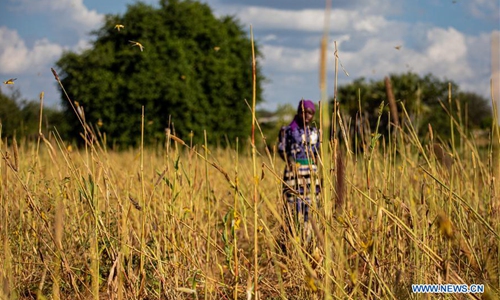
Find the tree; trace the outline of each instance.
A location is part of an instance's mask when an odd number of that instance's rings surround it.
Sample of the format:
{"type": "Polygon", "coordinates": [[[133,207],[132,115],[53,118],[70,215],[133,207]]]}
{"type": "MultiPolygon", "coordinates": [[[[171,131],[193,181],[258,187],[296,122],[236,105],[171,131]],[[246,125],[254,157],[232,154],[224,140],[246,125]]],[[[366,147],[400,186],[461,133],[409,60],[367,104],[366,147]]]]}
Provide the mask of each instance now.
{"type": "Polygon", "coordinates": [[[477,94],[469,92],[459,92],[456,101],[459,106],[462,113],[462,118],[459,118],[468,126],[466,127],[471,128],[488,129],[492,127],[493,121],[492,109],[488,101],[483,97],[477,94]]]}
{"type": "MultiPolygon", "coordinates": [[[[29,101],[21,98],[19,90],[15,90],[9,95],[3,94],[0,89],[0,122],[2,126],[1,131],[1,137],[11,138],[15,136],[19,139],[23,137],[33,139],[38,137],[39,125],[40,106],[39,102],[33,100],[29,101]]],[[[48,131],[56,128],[61,138],[67,138],[68,127],[61,111],[48,107],[44,107],[43,111],[42,132],[48,137],[48,131]]]]}
{"type": "Polygon", "coordinates": [[[0,116],[1,132],[1,136],[4,137],[11,138],[15,134],[17,129],[21,123],[20,112],[19,108],[16,102],[15,95],[10,97],[5,94],[3,94],[0,89],[0,116]]]}
{"type": "MultiPolygon", "coordinates": [[[[107,133],[108,138],[123,145],[137,145],[141,132],[141,106],[145,107],[145,141],[150,142],[164,138],[164,128],[172,128],[179,137],[187,139],[193,130],[195,143],[203,141],[203,131],[206,130],[210,141],[214,143],[227,139],[232,141],[238,136],[243,141],[249,134],[248,126],[251,122],[251,115],[245,100],[252,98],[252,66],[251,41],[236,19],[229,16],[216,18],[208,5],[194,1],[162,0],[158,9],[142,3],[130,5],[124,15],[108,15],[102,28],[94,33],[96,39],[93,43],[93,48],[80,54],[69,52],[64,54],[57,63],[62,81],[72,100],[83,106],[87,123],[102,126],[100,130],[107,133]],[[144,51],[132,45],[129,41],[136,41],[142,44],[144,51]],[[125,27],[119,31],[114,28],[115,24],[121,24],[125,27]]],[[[63,95],[62,103],[67,116],[71,120],[72,134],[77,135],[82,129],[70,104],[63,95]]],[[[257,68],[257,101],[261,102],[261,87],[259,83],[262,78],[260,68],[257,68]]]]}
{"type": "MultiPolygon", "coordinates": [[[[448,112],[457,120],[469,120],[465,124],[470,127],[486,127],[491,116],[491,110],[486,99],[476,94],[460,92],[458,85],[451,81],[442,81],[430,74],[420,77],[416,74],[410,72],[402,75],[391,74],[390,79],[400,118],[405,120],[402,108],[404,106],[414,127],[421,138],[425,137],[428,132],[428,124],[432,125],[434,132],[444,138],[450,137],[451,131],[448,112]],[[449,92],[451,88],[451,101],[449,101],[449,92]]],[[[351,118],[351,125],[362,117],[371,131],[374,131],[377,123],[380,104],[384,102],[383,114],[380,120],[379,133],[388,134],[389,110],[384,80],[366,82],[365,78],[359,78],[350,84],[339,87],[338,94],[339,103],[343,112],[351,118]]]]}

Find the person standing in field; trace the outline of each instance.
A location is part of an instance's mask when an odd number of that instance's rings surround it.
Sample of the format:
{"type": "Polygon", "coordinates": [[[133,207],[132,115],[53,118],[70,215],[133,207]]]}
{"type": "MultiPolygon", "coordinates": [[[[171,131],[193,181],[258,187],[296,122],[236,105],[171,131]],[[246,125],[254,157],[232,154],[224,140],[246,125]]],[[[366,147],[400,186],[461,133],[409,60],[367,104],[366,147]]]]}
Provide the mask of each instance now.
{"type": "Polygon", "coordinates": [[[320,147],[319,132],[317,128],[311,124],[316,111],[314,103],[310,100],[301,100],[298,106],[297,113],[290,124],[281,128],[279,137],[278,152],[280,156],[286,163],[283,180],[283,194],[285,203],[284,208],[286,223],[289,230],[293,227],[309,241],[311,234],[311,227],[309,222],[311,207],[315,207],[319,197],[320,187],[317,169],[317,163],[320,147]]]}

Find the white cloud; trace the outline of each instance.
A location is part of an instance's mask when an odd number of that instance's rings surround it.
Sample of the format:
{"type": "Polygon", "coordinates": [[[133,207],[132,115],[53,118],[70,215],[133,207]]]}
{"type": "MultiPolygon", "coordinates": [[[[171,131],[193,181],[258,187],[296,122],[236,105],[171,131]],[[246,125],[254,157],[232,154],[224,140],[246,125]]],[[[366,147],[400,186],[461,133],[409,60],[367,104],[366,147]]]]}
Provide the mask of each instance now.
{"type": "MultiPolygon", "coordinates": [[[[351,7],[339,9],[334,6],[331,14],[329,30],[331,35],[335,34],[339,51],[340,59],[350,76],[348,80],[361,77],[365,77],[377,79],[390,73],[402,73],[410,71],[423,75],[430,73],[441,79],[447,78],[458,83],[462,90],[474,91],[482,95],[488,95],[484,91],[485,78],[490,77],[482,71],[489,60],[489,43],[486,37],[471,37],[453,28],[432,27],[429,23],[406,23],[387,19],[389,14],[401,12],[400,4],[390,1],[381,0],[363,3],[359,1],[351,7]],[[401,45],[400,51],[394,48],[401,45]]],[[[319,67],[319,39],[323,30],[325,13],[324,9],[285,10],[258,6],[228,5],[219,5],[217,13],[234,15],[245,24],[252,24],[255,29],[266,30],[284,30],[302,33],[300,39],[293,45],[280,45],[276,40],[271,42],[265,38],[260,40],[264,58],[262,65],[266,73],[280,80],[280,84],[270,82],[269,89],[282,87],[286,75],[292,73],[309,79],[302,83],[298,81],[290,83],[290,87],[304,86],[318,83],[317,75],[312,79],[310,74],[317,74],[319,67]]],[[[491,0],[472,0],[467,4],[476,16],[485,16],[485,12],[498,15],[497,5],[491,0]]],[[[328,65],[330,77],[333,73],[334,57],[333,38],[330,37],[328,65]]],[[[277,34],[278,41],[283,39],[277,34]]],[[[345,77],[343,73],[338,77],[345,77]]]]}
{"type": "Polygon", "coordinates": [[[409,71],[415,72],[422,75],[431,73],[439,78],[447,78],[460,83],[470,78],[475,74],[467,58],[468,53],[472,44],[467,45],[465,36],[454,29],[433,28],[429,30],[425,40],[420,41],[424,46],[418,51],[404,46],[402,42],[403,37],[394,36],[392,39],[381,39],[377,37],[369,39],[360,50],[340,54],[347,69],[351,69],[351,73],[354,78],[376,74],[380,76],[386,75],[390,73],[401,73],[409,71]],[[396,45],[403,45],[399,50],[395,49],[396,45]]]}
{"type": "Polygon", "coordinates": [[[285,29],[311,31],[317,31],[322,29],[324,14],[321,10],[303,10],[299,11],[283,10],[261,7],[247,7],[238,14],[239,19],[244,23],[253,24],[255,28],[264,28],[285,29]]]}
{"type": "Polygon", "coordinates": [[[270,34],[265,36],[259,41],[265,42],[277,40],[277,36],[274,34],[270,34]]]}
{"type": "Polygon", "coordinates": [[[466,48],[464,35],[452,28],[448,28],[447,30],[440,28],[434,28],[429,31],[427,35],[429,46],[426,51],[426,55],[431,61],[436,62],[452,62],[450,63],[458,62],[458,59],[464,58],[467,50],[466,48]]]}
{"type": "MultiPolygon", "coordinates": [[[[421,45],[419,49],[404,46],[405,32],[401,31],[398,35],[379,35],[367,38],[361,47],[344,51],[342,45],[350,40],[350,35],[342,35],[337,42],[340,61],[349,74],[347,78],[339,64],[339,81],[344,83],[360,77],[372,78],[377,80],[391,73],[400,74],[410,71],[414,72],[422,76],[430,73],[442,80],[448,79],[458,83],[462,91],[472,91],[484,96],[489,94],[489,52],[490,34],[482,34],[478,36],[468,36],[452,28],[447,29],[435,27],[428,30],[427,34],[419,41],[421,45]],[[399,45],[403,46],[398,50],[394,48],[399,45]]],[[[264,55],[263,67],[272,75],[268,89],[277,88],[282,85],[286,75],[293,74],[297,76],[294,81],[287,80],[286,84],[296,89],[315,87],[318,81],[319,59],[319,47],[312,49],[301,49],[292,46],[288,47],[264,44],[261,49],[264,55]],[[273,77],[280,80],[279,84],[273,82],[273,77]]],[[[334,41],[330,40],[328,51],[328,65],[329,79],[331,82],[334,71],[334,41]]]]}
{"type": "Polygon", "coordinates": [[[84,50],[91,49],[93,46],[90,40],[86,39],[80,39],[76,45],[72,47],[72,51],[79,53],[83,52],[84,50]]]}
{"type": "Polygon", "coordinates": [[[59,45],[51,43],[46,39],[37,40],[30,50],[15,30],[11,30],[5,27],[0,27],[0,64],[2,67],[2,73],[19,74],[27,71],[30,69],[36,69],[41,65],[46,65],[52,62],[62,54],[63,47],[59,45]]]}
{"type": "Polygon", "coordinates": [[[498,23],[500,20],[500,8],[498,0],[470,0],[466,2],[469,11],[474,17],[482,19],[487,18],[487,19],[496,20],[498,23]]]}
{"type": "MultiPolygon", "coordinates": [[[[278,29],[293,30],[309,32],[322,32],[324,28],[325,9],[287,10],[255,6],[232,6],[225,6],[222,10],[222,14],[233,14],[237,16],[239,20],[246,24],[252,24],[254,28],[265,29],[278,29]]],[[[388,26],[389,22],[381,15],[375,15],[366,10],[354,10],[332,9],[329,22],[329,29],[335,31],[345,31],[354,29],[355,31],[375,33],[388,26]]]]}
{"type": "Polygon", "coordinates": [[[463,78],[463,82],[461,85],[462,90],[473,91],[482,94],[489,95],[490,88],[490,84],[489,80],[492,72],[492,67],[490,58],[492,54],[491,51],[492,33],[484,33],[477,36],[467,36],[465,41],[468,50],[466,59],[469,63],[470,66],[474,66],[474,70],[472,70],[463,78]]]}
{"type": "Polygon", "coordinates": [[[56,12],[57,15],[50,14],[53,19],[51,21],[62,29],[69,28],[76,30],[80,36],[86,35],[90,31],[97,28],[103,21],[103,15],[94,10],[90,10],[84,5],[83,0],[11,0],[12,4],[11,9],[20,11],[33,13],[46,12],[56,12]]]}
{"type": "Polygon", "coordinates": [[[264,57],[263,65],[267,68],[283,72],[285,71],[298,72],[316,70],[318,67],[319,60],[318,49],[310,50],[302,49],[270,45],[264,45],[261,48],[261,52],[263,53],[264,57]]]}

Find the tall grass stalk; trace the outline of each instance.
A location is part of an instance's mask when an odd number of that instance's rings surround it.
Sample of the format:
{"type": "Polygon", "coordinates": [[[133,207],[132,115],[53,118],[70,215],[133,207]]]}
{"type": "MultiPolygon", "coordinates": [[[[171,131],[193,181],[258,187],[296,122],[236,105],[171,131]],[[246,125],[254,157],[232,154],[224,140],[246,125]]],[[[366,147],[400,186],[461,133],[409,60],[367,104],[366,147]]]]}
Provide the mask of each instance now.
{"type": "MultiPolygon", "coordinates": [[[[492,75],[490,82],[490,95],[492,103],[492,114],[493,121],[491,139],[492,148],[491,152],[493,168],[492,174],[496,181],[494,185],[495,187],[493,191],[495,200],[492,204],[492,209],[495,213],[492,220],[496,223],[496,232],[500,232],[500,188],[498,183],[500,176],[500,106],[499,108],[500,99],[494,99],[500,95],[500,84],[497,82],[493,82],[494,78],[498,78],[500,75],[500,68],[498,65],[498,53],[500,53],[500,46],[497,44],[500,39],[500,34],[496,33],[496,43],[492,43],[492,55],[495,59],[494,69],[497,73],[492,75]],[[495,94],[495,85],[497,93],[495,94]]],[[[497,241],[497,254],[498,260],[496,266],[498,276],[497,280],[498,294],[500,294],[500,237],[497,241]]]]}
{"type": "Polygon", "coordinates": [[[235,231],[237,230],[236,217],[241,218],[241,214],[240,214],[238,209],[239,191],[239,177],[238,173],[239,157],[239,141],[237,137],[236,142],[235,160],[234,173],[235,180],[233,200],[233,225],[232,223],[233,231],[233,243],[234,275],[235,279],[234,286],[234,290],[233,294],[234,300],[238,300],[238,285],[240,278],[239,269],[238,240],[237,235],[235,231]]]}
{"type": "MultiPolygon", "coordinates": [[[[455,128],[454,123],[456,120],[453,115],[452,94],[452,86],[450,82],[448,85],[448,103],[450,111],[449,112],[450,121],[451,141],[452,157],[453,161],[450,170],[450,188],[447,209],[447,216],[451,218],[452,216],[452,209],[451,205],[453,204],[452,200],[453,194],[453,188],[457,185],[455,184],[456,176],[455,168],[460,168],[460,161],[459,154],[456,149],[455,132],[455,128]]],[[[448,250],[446,258],[447,264],[445,272],[445,280],[448,280],[448,274],[449,263],[451,259],[452,252],[452,248],[451,239],[447,239],[447,244],[448,250]]],[[[456,214],[459,218],[461,214],[460,212],[464,209],[461,207],[456,208],[456,214]]],[[[460,121],[461,119],[461,115],[460,108],[459,106],[457,111],[458,115],[460,121]]],[[[461,121],[459,124],[459,128],[463,128],[461,121]]],[[[458,190],[460,192],[460,188],[461,187],[457,186],[458,190]]],[[[462,145],[462,142],[459,143],[462,145]]]]}
{"type": "Polygon", "coordinates": [[[64,206],[64,196],[66,192],[64,186],[58,191],[59,195],[55,199],[55,211],[54,230],[54,234],[56,246],[56,256],[54,260],[53,269],[53,277],[52,298],[55,300],[61,299],[60,291],[61,273],[62,256],[64,251],[63,247],[63,243],[64,213],[65,215],[64,206]]]}
{"type": "Polygon", "coordinates": [[[320,108],[320,127],[321,137],[320,162],[322,177],[325,181],[322,190],[322,197],[321,201],[323,206],[323,214],[326,222],[323,224],[324,232],[324,243],[323,247],[325,252],[325,274],[323,282],[324,290],[323,299],[331,299],[332,290],[332,286],[330,278],[332,270],[332,250],[330,246],[330,229],[327,224],[330,222],[331,210],[333,207],[331,201],[331,191],[333,184],[327,180],[331,177],[331,134],[332,130],[330,122],[330,112],[327,93],[327,50],[328,40],[329,20],[331,8],[331,1],[327,0],[324,18],[324,30],[320,45],[319,78],[319,86],[321,95],[320,108]]]}
{"type": "Polygon", "coordinates": [[[139,178],[141,186],[141,202],[143,210],[142,209],[141,218],[140,245],[140,252],[139,281],[140,285],[137,297],[141,298],[146,279],[147,281],[145,267],[146,235],[146,221],[148,218],[148,206],[146,202],[145,188],[144,167],[144,128],[145,116],[144,105],[141,108],[141,128],[140,151],[140,169],[139,178]]]}
{"type": "Polygon", "coordinates": [[[253,172],[253,194],[254,216],[253,224],[254,226],[254,238],[254,265],[253,284],[254,298],[259,300],[258,287],[259,278],[258,265],[259,246],[258,243],[258,201],[259,203],[258,187],[259,181],[257,173],[256,152],[255,136],[256,114],[256,63],[254,42],[253,29],[251,25],[250,29],[252,50],[252,115],[251,138],[251,144],[253,172]]]}
{"type": "MultiPolygon", "coordinates": [[[[40,148],[41,138],[43,134],[42,130],[43,110],[44,96],[44,92],[42,91],[39,95],[40,104],[39,111],[39,119],[38,134],[35,153],[34,152],[33,159],[32,168],[35,169],[38,163],[39,153],[40,148]]],[[[27,182],[29,182],[29,179],[31,175],[31,173],[30,172],[27,178],[27,182]]]]}
{"type": "Polygon", "coordinates": [[[98,300],[100,296],[99,294],[100,278],[99,266],[100,264],[99,236],[99,197],[96,196],[95,191],[95,185],[93,173],[89,173],[87,185],[85,188],[89,191],[88,192],[89,199],[88,200],[91,205],[92,214],[93,220],[93,228],[91,240],[90,244],[91,248],[91,271],[92,283],[91,290],[93,299],[98,300]]]}
{"type": "MultiPolygon", "coordinates": [[[[60,291],[61,270],[63,251],[63,243],[64,213],[65,215],[64,206],[64,197],[66,193],[64,184],[58,191],[58,195],[55,199],[55,209],[54,232],[56,248],[56,257],[54,258],[53,269],[53,275],[52,298],[55,300],[61,299],[60,291]]],[[[42,135],[42,126],[43,104],[44,93],[42,91],[40,94],[40,102],[39,125],[39,134],[37,141],[35,156],[33,165],[33,169],[38,164],[40,143],[42,135]]]]}
{"type": "Polygon", "coordinates": [[[206,271],[205,288],[205,299],[209,299],[209,295],[211,294],[211,289],[210,289],[208,277],[210,277],[211,273],[212,265],[210,261],[211,247],[210,248],[211,238],[211,234],[212,210],[209,180],[208,167],[208,158],[209,156],[208,143],[206,131],[204,131],[204,137],[205,145],[204,143],[205,158],[204,162],[205,170],[205,177],[206,181],[205,186],[205,199],[207,207],[206,213],[207,215],[207,226],[206,247],[205,264],[206,268],[205,273],[206,271]]]}
{"type": "MultiPolygon", "coordinates": [[[[12,285],[14,284],[15,280],[13,269],[11,246],[10,245],[9,222],[9,210],[10,206],[7,197],[5,197],[7,187],[9,186],[8,181],[8,173],[7,160],[3,160],[3,163],[0,163],[0,201],[2,205],[2,228],[3,226],[2,235],[2,250],[0,256],[2,262],[0,272],[0,297],[7,299],[15,296],[14,294],[12,285]]],[[[2,125],[0,122],[0,149],[2,152],[2,157],[4,157],[3,150],[4,143],[2,137],[2,125]]]]}

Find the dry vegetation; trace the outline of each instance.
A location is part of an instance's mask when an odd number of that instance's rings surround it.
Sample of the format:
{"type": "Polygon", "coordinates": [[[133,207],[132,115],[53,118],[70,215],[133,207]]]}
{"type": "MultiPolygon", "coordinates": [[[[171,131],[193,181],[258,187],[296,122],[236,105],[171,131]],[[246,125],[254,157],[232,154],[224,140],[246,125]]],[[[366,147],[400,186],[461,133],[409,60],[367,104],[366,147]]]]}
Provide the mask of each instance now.
{"type": "MultiPolygon", "coordinates": [[[[411,283],[485,284],[484,294],[440,294],[442,298],[474,298],[497,299],[500,288],[500,197],[498,148],[500,133],[493,129],[486,147],[478,147],[475,139],[461,129],[459,122],[450,118],[451,131],[460,133],[450,140],[451,147],[439,145],[430,126],[426,144],[421,144],[407,114],[394,126],[388,140],[373,132],[365,131],[363,152],[358,152],[335,139],[330,144],[324,139],[320,165],[323,184],[321,205],[313,211],[313,239],[310,244],[296,236],[282,237],[283,213],[281,194],[281,176],[283,165],[275,153],[267,151],[257,153],[255,147],[236,151],[194,146],[167,133],[165,146],[154,149],[140,148],[118,153],[105,148],[105,138],[86,124],[83,112],[75,107],[83,126],[84,148],[72,151],[57,135],[43,136],[40,123],[40,139],[36,142],[1,142],[0,187],[0,299],[357,299],[389,299],[430,298],[437,295],[411,294],[411,283]],[[287,249],[286,255],[279,245],[284,241],[287,249]]],[[[334,128],[339,128],[344,141],[349,138],[344,127],[351,124],[334,113],[334,128]]],[[[255,122],[252,126],[252,136],[258,131],[255,122]]],[[[320,112],[323,122],[331,117],[320,112]]],[[[251,110],[255,115],[255,98],[251,110]]]]}
{"type": "MultiPolygon", "coordinates": [[[[249,148],[238,151],[191,146],[169,134],[164,147],[116,152],[107,150],[89,129],[86,148],[71,151],[58,137],[41,138],[38,142],[17,141],[1,144],[0,194],[1,206],[0,221],[0,299],[248,299],[255,296],[255,281],[260,299],[319,299],[329,295],[336,299],[396,299],[419,298],[411,290],[411,283],[436,283],[485,284],[485,294],[441,294],[443,298],[497,298],[500,284],[499,268],[500,232],[498,169],[492,146],[479,150],[474,141],[464,133],[456,138],[456,148],[437,147],[431,138],[425,146],[419,143],[410,123],[404,123],[386,142],[375,133],[368,136],[366,152],[355,154],[343,144],[332,143],[331,174],[322,181],[331,196],[315,212],[313,225],[315,236],[313,244],[306,245],[300,239],[288,236],[286,256],[278,245],[282,221],[281,176],[283,164],[274,153],[258,153],[254,162],[249,148]],[[341,209],[333,210],[335,198],[343,204],[341,209]]],[[[490,140],[498,142],[498,133],[490,140]]]]}

